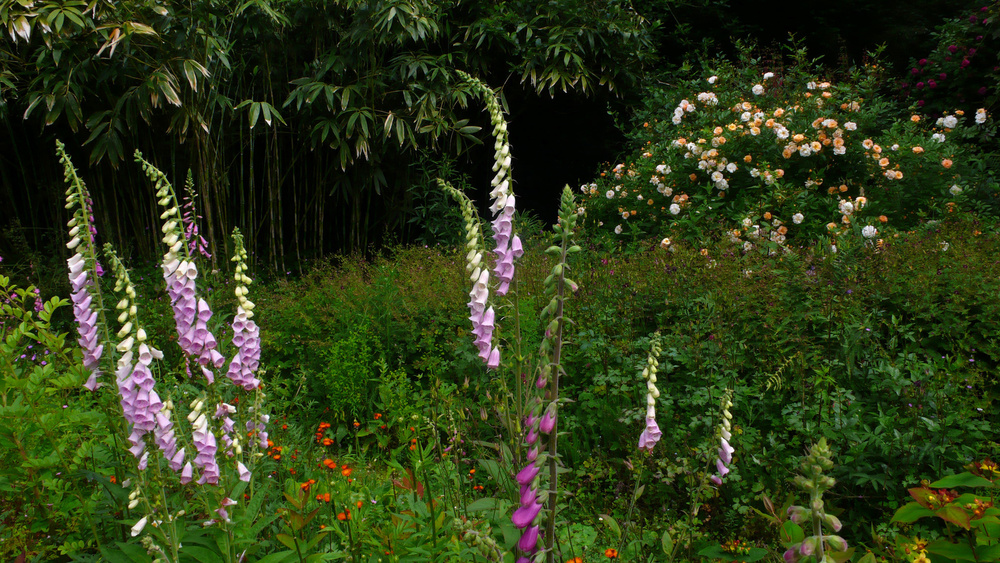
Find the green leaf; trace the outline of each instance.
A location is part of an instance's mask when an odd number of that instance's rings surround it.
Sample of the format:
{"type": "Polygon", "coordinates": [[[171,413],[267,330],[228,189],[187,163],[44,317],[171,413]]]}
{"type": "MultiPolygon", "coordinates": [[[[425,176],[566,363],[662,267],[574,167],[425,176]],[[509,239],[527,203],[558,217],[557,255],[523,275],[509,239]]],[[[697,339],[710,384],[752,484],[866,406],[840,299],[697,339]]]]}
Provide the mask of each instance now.
{"type": "Polygon", "coordinates": [[[467,506],[467,512],[492,511],[502,511],[509,506],[510,502],[504,499],[499,499],[491,497],[478,499],[467,506]]]}
{"type": "Polygon", "coordinates": [[[296,546],[295,541],[293,537],[287,534],[280,533],[275,536],[282,544],[289,548],[294,550],[296,546]]]}
{"type": "Polygon", "coordinates": [[[661,539],[662,548],[664,553],[669,557],[672,553],[675,546],[673,541],[668,531],[665,531],[661,539]]]}
{"type": "Polygon", "coordinates": [[[911,501],[897,510],[890,522],[911,523],[921,518],[935,515],[933,511],[922,506],[916,502],[911,501]]]}
{"type": "Polygon", "coordinates": [[[601,514],[599,516],[612,533],[614,533],[615,537],[620,539],[622,534],[621,529],[619,525],[615,519],[609,515],[601,514]]]}
{"type": "Polygon", "coordinates": [[[935,488],[974,487],[990,487],[993,483],[982,477],[974,475],[968,472],[964,472],[959,474],[945,477],[930,484],[930,487],[935,488]]]}
{"type": "Polygon", "coordinates": [[[786,547],[801,543],[804,540],[805,536],[803,529],[795,523],[789,520],[783,523],[781,529],[781,542],[786,547]]]}
{"type": "Polygon", "coordinates": [[[289,550],[268,555],[258,560],[257,563],[279,563],[284,561],[296,555],[296,552],[293,550],[289,550]]]}
{"type": "Polygon", "coordinates": [[[970,523],[971,515],[963,508],[960,505],[949,503],[934,513],[939,517],[960,527],[966,530],[970,529],[970,523]]]}
{"type": "Polygon", "coordinates": [[[965,544],[954,544],[945,539],[939,539],[930,542],[927,546],[927,551],[933,554],[942,556],[956,560],[961,560],[976,561],[975,556],[969,546],[965,544]]]}

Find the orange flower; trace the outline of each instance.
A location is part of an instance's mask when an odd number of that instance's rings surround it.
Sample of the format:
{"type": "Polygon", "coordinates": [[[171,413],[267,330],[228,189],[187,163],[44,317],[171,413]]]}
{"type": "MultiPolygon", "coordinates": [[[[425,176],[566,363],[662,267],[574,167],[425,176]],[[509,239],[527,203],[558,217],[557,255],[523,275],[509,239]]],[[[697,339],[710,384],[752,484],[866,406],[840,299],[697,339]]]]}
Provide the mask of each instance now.
{"type": "Polygon", "coordinates": [[[944,168],[949,169],[951,168],[953,164],[952,160],[946,158],[941,161],[941,164],[944,168]]]}
{"type": "Polygon", "coordinates": [[[342,470],[341,472],[342,476],[347,477],[348,477],[352,474],[352,469],[345,466],[342,470]]]}
{"type": "Polygon", "coordinates": [[[574,558],[567,560],[566,563],[583,563],[583,559],[580,557],[574,557],[574,558]]]}
{"type": "Polygon", "coordinates": [[[329,446],[333,444],[333,440],[329,438],[324,438],[322,441],[322,445],[325,446],[329,446]]]}
{"type": "Polygon", "coordinates": [[[916,146],[912,148],[912,152],[916,154],[920,154],[924,152],[924,150],[923,148],[919,146],[916,146]]]}
{"type": "Polygon", "coordinates": [[[769,212],[765,212],[763,216],[764,219],[767,220],[771,220],[772,218],[772,214],[769,212]]]}
{"type": "Polygon", "coordinates": [[[360,423],[359,422],[355,420],[353,424],[355,428],[356,429],[360,427],[360,423]]]}
{"type": "Polygon", "coordinates": [[[361,501],[357,501],[356,505],[358,509],[361,509],[363,505],[363,502],[361,501]]]}
{"type": "Polygon", "coordinates": [[[382,414],[381,413],[377,413],[374,415],[374,419],[377,420],[381,418],[382,416],[382,414]]]}
{"type": "Polygon", "coordinates": [[[116,477],[113,475],[109,477],[111,483],[116,483],[117,481],[116,477]]]}
{"type": "Polygon", "coordinates": [[[878,220],[882,223],[886,223],[888,220],[887,216],[883,215],[878,216],[878,220]]]}
{"type": "Polygon", "coordinates": [[[920,116],[915,114],[911,116],[910,121],[914,123],[918,123],[920,120],[921,119],[920,116]]]}
{"type": "Polygon", "coordinates": [[[612,548],[607,548],[604,553],[607,558],[614,559],[618,558],[618,552],[617,550],[612,548]]]}
{"type": "Polygon", "coordinates": [[[750,163],[752,160],[752,156],[748,154],[746,155],[745,155],[743,159],[745,163],[750,163]]]}
{"type": "Polygon", "coordinates": [[[288,426],[287,424],[283,424],[282,426],[282,430],[287,430],[288,426]]]}
{"type": "Polygon", "coordinates": [[[343,512],[339,513],[338,512],[337,519],[341,521],[347,520],[347,515],[343,512]]]}
{"type": "Polygon", "coordinates": [[[335,469],[337,468],[337,464],[331,459],[326,459],[321,463],[324,465],[328,468],[331,469],[335,469]]]}

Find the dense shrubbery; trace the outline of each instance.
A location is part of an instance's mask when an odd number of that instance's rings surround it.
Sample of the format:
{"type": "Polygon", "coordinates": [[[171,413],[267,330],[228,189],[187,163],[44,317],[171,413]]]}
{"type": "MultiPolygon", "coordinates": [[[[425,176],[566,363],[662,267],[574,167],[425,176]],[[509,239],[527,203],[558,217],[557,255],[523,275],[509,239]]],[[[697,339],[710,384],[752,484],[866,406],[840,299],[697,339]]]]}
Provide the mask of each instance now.
{"type": "Polygon", "coordinates": [[[636,137],[642,144],[626,161],[600,173],[598,181],[583,186],[583,210],[592,224],[626,238],[663,236],[701,243],[721,235],[747,250],[755,247],[772,251],[789,243],[806,244],[853,230],[910,227],[922,217],[939,216],[951,205],[965,204],[971,196],[977,205],[994,204],[996,185],[991,179],[973,173],[978,157],[968,149],[971,142],[993,136],[984,108],[967,115],[961,111],[935,119],[924,113],[907,114],[905,119],[895,120],[898,110],[878,91],[884,72],[873,64],[835,82],[825,81],[819,70],[810,67],[800,49],[796,65],[786,69],[767,69],[748,59],[738,66],[723,63],[709,64],[703,74],[675,89],[652,91],[646,120],[636,137]]]}

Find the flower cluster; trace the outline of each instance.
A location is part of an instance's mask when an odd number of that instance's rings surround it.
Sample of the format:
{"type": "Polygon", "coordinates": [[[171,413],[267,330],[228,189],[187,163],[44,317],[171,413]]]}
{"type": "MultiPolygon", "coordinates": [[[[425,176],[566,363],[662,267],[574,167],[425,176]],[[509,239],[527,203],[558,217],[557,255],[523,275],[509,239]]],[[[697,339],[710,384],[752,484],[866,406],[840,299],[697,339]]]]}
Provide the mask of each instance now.
{"type": "MultiPolygon", "coordinates": [[[[188,416],[188,421],[192,423],[192,437],[197,453],[193,463],[203,470],[197,484],[217,484],[220,476],[220,469],[216,460],[217,446],[217,440],[209,425],[208,418],[204,410],[205,406],[204,398],[197,398],[190,403],[191,410],[188,416]]],[[[189,461],[183,468],[181,482],[186,484],[193,479],[193,468],[189,461]]]]}
{"type": "Polygon", "coordinates": [[[994,0],[964,13],[939,25],[934,33],[936,45],[932,51],[921,57],[912,59],[907,76],[899,84],[903,94],[922,110],[937,115],[957,105],[969,109],[969,104],[981,104],[995,94],[991,90],[997,82],[997,68],[995,58],[990,57],[998,48],[996,29],[999,4],[994,0]]]}
{"type": "MultiPolygon", "coordinates": [[[[493,238],[495,243],[496,262],[493,270],[496,277],[496,295],[506,295],[514,275],[514,260],[523,254],[522,242],[513,229],[513,220],[515,212],[515,197],[512,191],[510,178],[511,158],[507,127],[501,106],[495,93],[480,81],[459,70],[458,75],[474,92],[480,95],[489,113],[493,130],[495,155],[493,170],[496,174],[491,182],[491,205],[493,238]]],[[[439,184],[456,198],[462,206],[465,223],[467,247],[467,269],[474,285],[470,293],[470,318],[479,355],[491,370],[500,366],[500,348],[491,344],[495,320],[495,313],[492,307],[487,307],[490,278],[488,268],[483,263],[483,251],[481,228],[473,206],[466,196],[439,180],[439,184]]]]}
{"type": "Polygon", "coordinates": [[[662,348],[658,332],[653,337],[646,365],[641,373],[646,380],[647,390],[646,404],[647,408],[645,422],[645,427],[640,436],[638,445],[639,449],[650,453],[662,435],[656,421],[655,403],[660,394],[655,384],[657,380],[656,375],[659,363],[658,358],[662,348]]]}
{"type": "Polygon", "coordinates": [[[718,435],[720,442],[716,464],[717,473],[711,477],[711,481],[717,486],[721,486],[722,482],[722,478],[730,472],[729,466],[732,462],[732,456],[734,449],[728,441],[732,439],[731,432],[731,425],[732,415],[729,410],[733,405],[732,399],[733,393],[731,389],[727,389],[721,402],[722,420],[718,427],[718,435]]]}
{"type": "Polygon", "coordinates": [[[196,214],[194,202],[196,198],[192,173],[189,169],[185,187],[185,192],[184,202],[182,206],[183,212],[181,217],[185,239],[188,241],[188,255],[200,254],[206,258],[211,258],[212,255],[208,252],[208,242],[199,234],[198,221],[202,217],[196,214]]]}
{"type": "Polygon", "coordinates": [[[104,348],[98,341],[98,327],[100,302],[95,303],[90,290],[94,283],[91,274],[100,275],[100,266],[96,259],[94,238],[96,234],[91,200],[85,184],[77,175],[62,143],[57,141],[57,151],[64,168],[66,181],[69,185],[66,192],[67,198],[67,208],[76,208],[68,224],[71,239],[66,248],[77,251],[68,260],[71,299],[79,336],[78,342],[83,351],[83,365],[90,373],[84,387],[94,392],[100,385],[97,379],[101,376],[100,363],[104,348]]]}
{"type": "Polygon", "coordinates": [[[474,344],[478,348],[479,356],[491,368],[499,367],[499,347],[492,347],[492,338],[495,325],[495,312],[493,306],[488,306],[489,296],[489,270],[483,263],[484,248],[480,222],[472,202],[467,196],[444,181],[439,179],[439,186],[457,200],[461,207],[464,223],[466,243],[466,270],[469,274],[473,285],[469,293],[470,299],[468,304],[472,326],[472,333],[475,337],[474,344]]]}
{"type": "Polygon", "coordinates": [[[160,447],[172,456],[177,452],[169,417],[157,417],[164,406],[154,388],[155,383],[150,367],[154,359],[162,359],[162,353],[147,343],[146,331],[139,325],[137,314],[136,292],[126,268],[109,245],[105,245],[105,251],[116,278],[114,292],[125,295],[116,306],[120,313],[117,320],[122,325],[117,335],[121,340],[115,349],[121,354],[117,362],[116,379],[124,416],[132,428],[128,439],[131,445],[130,452],[139,460],[139,469],[144,470],[148,462],[148,454],[145,450],[144,436],[157,428],[158,422],[162,423],[157,434],[160,447]]]}
{"type": "Polygon", "coordinates": [[[173,310],[179,345],[189,358],[193,358],[200,367],[203,375],[210,384],[214,382],[214,373],[209,367],[221,368],[226,359],[216,350],[217,342],[207,325],[213,314],[206,300],[197,298],[196,285],[198,270],[189,253],[176,196],[163,173],[137,155],[137,159],[154,185],[158,202],[165,210],[159,217],[166,222],[161,229],[163,235],[162,242],[169,248],[162,259],[162,270],[173,310]]]}
{"type": "Polygon", "coordinates": [[[942,195],[968,173],[957,142],[983,133],[986,111],[977,113],[976,124],[964,125],[960,110],[935,121],[922,114],[888,125],[879,108],[889,101],[866,97],[864,92],[874,90],[879,73],[862,74],[860,80],[836,83],[814,77],[812,68],[796,67],[782,74],[763,72],[748,61],[746,70],[721,61],[707,93],[701,80],[664,94],[681,99],[671,116],[655,117],[640,128],[634,157],[604,170],[597,181],[583,185],[586,218],[618,235],[699,238],[704,231],[704,220],[725,223],[749,217],[759,227],[734,236],[735,244],[774,253],[795,237],[830,237],[824,225],[846,214],[833,215],[839,199],[871,194],[870,214],[890,217],[899,228],[915,222],[933,197],[942,195]],[[782,219],[782,225],[765,225],[759,220],[766,211],[782,219]],[[749,92],[750,85],[759,85],[758,92],[749,92]]]}
{"type": "Polygon", "coordinates": [[[833,468],[831,453],[824,437],[818,443],[811,448],[808,455],[804,457],[801,467],[805,475],[797,475],[794,482],[810,495],[809,507],[791,506],[788,510],[788,515],[791,521],[797,525],[805,524],[809,526],[812,535],[808,535],[799,543],[790,547],[784,554],[784,558],[787,563],[794,563],[806,557],[813,556],[815,561],[834,560],[823,554],[833,552],[843,552],[847,550],[847,542],[838,535],[824,534],[823,528],[827,527],[838,533],[842,527],[840,520],[835,516],[824,511],[823,492],[833,487],[836,481],[822,473],[833,468]]]}
{"type": "Polygon", "coordinates": [[[232,261],[236,263],[234,278],[236,282],[235,293],[238,301],[237,312],[232,324],[233,334],[232,343],[238,350],[229,365],[227,376],[237,385],[248,391],[258,388],[261,382],[254,375],[259,365],[260,353],[260,334],[258,325],[252,320],[255,304],[247,299],[248,285],[253,281],[246,275],[247,267],[246,262],[247,254],[241,234],[237,228],[233,235],[235,249],[232,261]]]}
{"type": "MultiPolygon", "coordinates": [[[[539,496],[545,494],[553,504],[557,488],[557,418],[559,395],[559,377],[562,371],[561,359],[562,349],[563,310],[567,290],[574,293],[579,286],[565,275],[569,269],[568,256],[581,250],[579,246],[570,245],[570,237],[576,226],[579,217],[572,192],[567,185],[562,194],[558,225],[554,226],[556,244],[547,249],[546,253],[557,257],[557,262],[544,282],[546,294],[552,298],[542,312],[542,319],[549,319],[539,351],[541,370],[535,384],[537,393],[529,399],[525,424],[525,443],[528,447],[527,463],[515,477],[521,487],[519,508],[512,514],[512,523],[523,531],[517,547],[522,552],[516,563],[527,563],[537,554],[545,501],[539,496]],[[549,464],[548,492],[542,493],[540,470],[544,464],[549,464]]],[[[548,530],[554,529],[554,506],[550,506],[548,530]]],[[[550,536],[547,540],[550,549],[554,539],[550,536]]]]}

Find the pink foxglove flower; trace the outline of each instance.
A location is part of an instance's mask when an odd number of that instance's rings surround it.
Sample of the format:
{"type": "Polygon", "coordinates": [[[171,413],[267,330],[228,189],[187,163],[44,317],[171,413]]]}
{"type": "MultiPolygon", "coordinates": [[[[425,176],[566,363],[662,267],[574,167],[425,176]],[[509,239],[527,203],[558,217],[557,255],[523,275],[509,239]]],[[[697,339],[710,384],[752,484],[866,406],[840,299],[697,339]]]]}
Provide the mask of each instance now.
{"type": "MultiPolygon", "coordinates": [[[[68,225],[71,239],[67,246],[70,250],[75,250],[75,254],[68,260],[71,295],[74,316],[77,322],[78,342],[83,352],[83,366],[90,373],[84,387],[91,391],[95,391],[101,386],[97,379],[101,376],[100,363],[104,347],[98,342],[99,303],[95,303],[91,292],[94,288],[94,280],[90,277],[91,272],[99,277],[103,272],[97,259],[95,237],[97,232],[95,226],[91,199],[85,184],[78,176],[62,143],[57,141],[57,151],[64,168],[65,178],[69,185],[67,192],[67,208],[76,208],[68,225]]],[[[41,301],[36,298],[36,305],[41,301]]]]}
{"type": "Polygon", "coordinates": [[[719,426],[718,433],[720,441],[720,446],[716,463],[717,474],[711,477],[711,481],[718,486],[722,484],[722,478],[730,472],[729,466],[732,462],[732,455],[735,451],[728,441],[731,439],[731,423],[732,415],[729,410],[733,405],[731,398],[732,396],[732,390],[727,390],[722,401],[722,421],[719,426]]]}
{"type": "Polygon", "coordinates": [[[652,339],[650,352],[645,366],[642,373],[647,385],[647,394],[646,401],[647,409],[645,421],[645,427],[639,438],[638,449],[650,452],[663,435],[656,421],[655,403],[660,394],[655,384],[657,380],[656,376],[658,369],[658,357],[661,351],[660,337],[659,333],[655,333],[652,339]]]}

